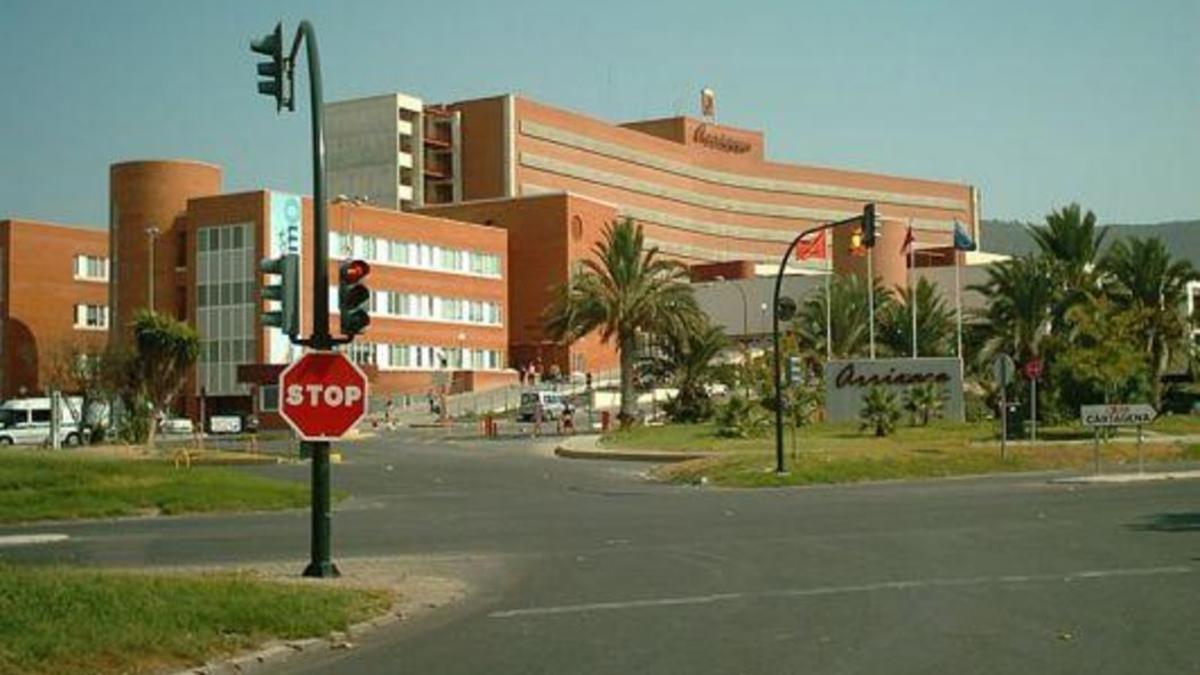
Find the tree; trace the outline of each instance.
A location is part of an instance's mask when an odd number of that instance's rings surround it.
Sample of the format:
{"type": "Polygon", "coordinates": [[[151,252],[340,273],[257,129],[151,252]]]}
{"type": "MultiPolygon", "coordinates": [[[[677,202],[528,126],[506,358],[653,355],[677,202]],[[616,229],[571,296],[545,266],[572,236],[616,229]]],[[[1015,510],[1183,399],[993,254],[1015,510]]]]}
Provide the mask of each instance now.
{"type": "Polygon", "coordinates": [[[875,437],[883,437],[893,432],[902,414],[897,394],[889,389],[881,386],[876,385],[868,388],[862,399],[862,407],[860,413],[860,430],[873,429],[875,437]]]}
{"type": "MultiPolygon", "coordinates": [[[[953,354],[955,347],[955,315],[936,286],[926,278],[920,278],[916,286],[917,327],[918,354],[922,356],[944,356],[953,354]]],[[[898,287],[894,296],[896,301],[885,304],[880,321],[879,341],[889,353],[898,356],[912,355],[912,289],[898,287]]]]}
{"type": "Polygon", "coordinates": [[[185,381],[187,371],[196,361],[199,351],[199,337],[195,330],[185,323],[150,310],[141,310],[134,317],[134,341],[136,346],[137,360],[136,366],[140,377],[141,388],[150,407],[152,417],[147,440],[149,447],[153,448],[155,444],[156,425],[154,421],[170,407],[185,381]]]}
{"type": "Polygon", "coordinates": [[[1027,230],[1044,257],[1049,261],[1056,293],[1056,322],[1060,322],[1068,308],[1081,301],[1085,295],[1094,294],[1096,289],[1095,270],[1108,229],[1096,229],[1096,215],[1090,210],[1083,214],[1079,204],[1073,203],[1046,216],[1046,228],[1031,227],[1027,230]]]}
{"type": "Polygon", "coordinates": [[[910,412],[913,425],[927,426],[933,417],[940,417],[944,408],[944,393],[939,385],[933,381],[921,384],[914,385],[907,388],[905,395],[904,407],[910,412]]]}
{"type": "Polygon", "coordinates": [[[1149,373],[1149,362],[1137,343],[1129,340],[1129,336],[1138,332],[1143,321],[1143,313],[1135,308],[1118,306],[1110,299],[1102,297],[1091,302],[1073,307],[1066,316],[1072,328],[1064,346],[1060,349],[1050,374],[1052,379],[1061,384],[1065,404],[1074,409],[1083,404],[1133,402],[1145,394],[1149,373]]]}
{"type": "Polygon", "coordinates": [[[620,361],[621,406],[619,416],[622,425],[629,425],[636,417],[636,395],[634,385],[638,334],[665,335],[687,333],[697,322],[700,314],[688,283],[686,269],[681,264],[659,258],[657,247],[645,248],[642,227],[627,218],[606,226],[603,239],[593,248],[593,256],[583,261],[582,268],[557,290],[556,298],[545,314],[546,330],[553,339],[572,342],[598,328],[605,344],[615,339],[620,361]]]}
{"type": "Polygon", "coordinates": [[[721,328],[704,322],[693,331],[685,333],[671,333],[663,336],[658,353],[650,359],[649,370],[659,379],[669,382],[678,390],[678,395],[664,407],[674,421],[689,422],[703,421],[711,416],[713,410],[707,388],[718,379],[719,369],[718,358],[728,342],[721,328]]]}
{"type": "Polygon", "coordinates": [[[1160,238],[1132,238],[1115,243],[1108,251],[1101,264],[1105,290],[1116,302],[1137,312],[1141,316],[1128,335],[1137,335],[1151,369],[1152,400],[1155,406],[1162,406],[1161,378],[1171,364],[1173,356],[1184,352],[1190,344],[1190,326],[1183,307],[1186,298],[1188,282],[1200,279],[1200,273],[1185,259],[1173,259],[1160,238]]]}
{"type": "Polygon", "coordinates": [[[986,361],[999,352],[1007,353],[1021,363],[1040,355],[1042,341],[1051,329],[1055,295],[1053,287],[1048,281],[1051,270],[1046,259],[1026,256],[1003,261],[987,268],[988,281],[968,287],[982,294],[988,299],[987,307],[977,315],[983,320],[984,343],[979,356],[986,361]]]}
{"type": "MultiPolygon", "coordinates": [[[[869,330],[868,289],[865,281],[855,275],[833,276],[830,282],[829,297],[832,309],[829,313],[833,344],[831,352],[834,358],[843,359],[866,355],[869,351],[869,330]]],[[[802,350],[824,359],[826,352],[826,295],[824,287],[813,290],[799,307],[792,325],[802,350]]],[[[874,292],[875,313],[877,320],[887,313],[894,300],[880,280],[876,277],[874,292]]]]}

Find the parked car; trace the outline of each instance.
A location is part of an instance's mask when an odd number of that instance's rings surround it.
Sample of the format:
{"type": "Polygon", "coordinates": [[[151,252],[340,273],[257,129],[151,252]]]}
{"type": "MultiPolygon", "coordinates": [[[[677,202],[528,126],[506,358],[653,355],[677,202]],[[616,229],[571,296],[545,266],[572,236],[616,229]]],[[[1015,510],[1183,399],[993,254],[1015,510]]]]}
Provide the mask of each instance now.
{"type": "MultiPolygon", "coordinates": [[[[43,444],[49,440],[51,427],[51,402],[49,398],[26,398],[9,400],[0,406],[0,445],[25,444],[43,444]]],[[[59,429],[59,439],[62,444],[69,446],[81,445],[82,436],[76,419],[83,400],[74,396],[63,399],[59,429]]]]}
{"type": "Polygon", "coordinates": [[[551,420],[560,418],[567,405],[567,397],[557,392],[547,391],[523,392],[518,410],[518,421],[533,421],[536,409],[540,405],[543,412],[543,420],[551,420]]]}
{"type": "Polygon", "coordinates": [[[192,434],[194,431],[194,426],[192,420],[185,418],[165,418],[160,423],[159,428],[161,433],[166,434],[192,434]]]}

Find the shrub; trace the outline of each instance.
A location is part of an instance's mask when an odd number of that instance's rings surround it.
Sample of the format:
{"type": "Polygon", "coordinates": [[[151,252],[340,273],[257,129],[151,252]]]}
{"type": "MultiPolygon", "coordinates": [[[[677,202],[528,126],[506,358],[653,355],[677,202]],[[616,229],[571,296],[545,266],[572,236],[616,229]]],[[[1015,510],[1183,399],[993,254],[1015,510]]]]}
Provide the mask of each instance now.
{"type": "Polygon", "coordinates": [[[902,414],[899,398],[896,393],[886,388],[877,385],[869,388],[863,398],[863,406],[860,412],[861,423],[859,430],[874,429],[874,436],[883,437],[893,432],[902,414]]]}
{"type": "Polygon", "coordinates": [[[759,405],[735,394],[717,412],[716,418],[717,426],[716,432],[718,436],[726,438],[751,438],[761,436],[768,430],[769,420],[764,409],[759,405]]]}

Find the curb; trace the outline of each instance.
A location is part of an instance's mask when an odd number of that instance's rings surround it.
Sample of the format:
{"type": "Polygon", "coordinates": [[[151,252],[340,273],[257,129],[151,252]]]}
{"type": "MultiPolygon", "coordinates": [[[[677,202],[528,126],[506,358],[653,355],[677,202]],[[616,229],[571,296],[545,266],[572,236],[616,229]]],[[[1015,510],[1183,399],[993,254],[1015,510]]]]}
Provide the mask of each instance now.
{"type": "Polygon", "coordinates": [[[605,460],[665,463],[679,462],[712,457],[715,453],[683,452],[657,451],[597,450],[578,449],[560,445],[554,449],[555,456],[570,459],[605,460]]]}
{"type": "Polygon", "coordinates": [[[1052,479],[1048,482],[1059,484],[1122,484],[1174,480],[1200,479],[1200,470],[1133,474],[1102,474],[1067,477],[1052,479]]]}
{"type": "Polygon", "coordinates": [[[254,672],[276,666],[301,654],[309,655],[342,649],[355,648],[354,639],[360,639],[375,630],[398,623],[407,617],[398,607],[394,607],[385,614],[350,626],[343,632],[334,632],[324,637],[271,642],[254,651],[235,655],[222,660],[176,671],[169,675],[235,675],[254,672]]]}

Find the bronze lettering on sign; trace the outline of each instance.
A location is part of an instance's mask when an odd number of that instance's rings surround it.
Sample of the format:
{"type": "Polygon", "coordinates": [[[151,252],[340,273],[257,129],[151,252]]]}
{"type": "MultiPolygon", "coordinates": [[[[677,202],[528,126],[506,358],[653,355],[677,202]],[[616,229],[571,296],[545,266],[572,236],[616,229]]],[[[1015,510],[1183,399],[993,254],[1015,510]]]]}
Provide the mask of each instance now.
{"type": "Polygon", "coordinates": [[[720,132],[712,132],[708,130],[707,125],[701,124],[694,129],[693,136],[694,141],[712,149],[735,154],[743,154],[749,152],[752,145],[747,141],[736,138],[720,132]]]}
{"type": "Polygon", "coordinates": [[[905,385],[922,384],[930,382],[941,384],[948,383],[951,379],[950,374],[935,372],[897,372],[895,368],[891,368],[886,374],[861,375],[855,372],[854,364],[847,364],[838,373],[835,379],[835,387],[844,388],[849,386],[860,387],[866,387],[874,385],[905,385]]]}

